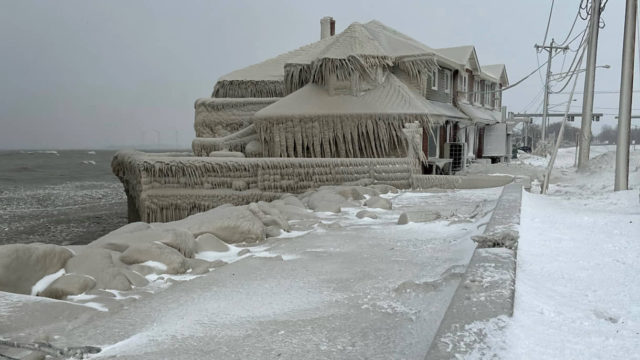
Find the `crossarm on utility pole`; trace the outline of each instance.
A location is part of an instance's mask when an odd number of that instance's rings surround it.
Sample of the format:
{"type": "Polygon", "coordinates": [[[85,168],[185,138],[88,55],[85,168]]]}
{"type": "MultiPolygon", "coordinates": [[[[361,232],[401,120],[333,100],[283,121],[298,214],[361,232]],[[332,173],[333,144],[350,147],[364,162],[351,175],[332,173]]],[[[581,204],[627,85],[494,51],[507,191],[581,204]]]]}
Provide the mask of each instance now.
{"type": "Polygon", "coordinates": [[[547,68],[545,82],[543,108],[543,115],[541,127],[541,139],[543,143],[546,138],[546,131],[548,120],[549,94],[550,86],[549,88],[549,83],[551,75],[551,66],[553,54],[557,51],[561,50],[565,51],[569,50],[569,46],[554,46],[554,39],[552,39],[550,45],[535,45],[536,50],[544,50],[548,52],[547,68]]]}

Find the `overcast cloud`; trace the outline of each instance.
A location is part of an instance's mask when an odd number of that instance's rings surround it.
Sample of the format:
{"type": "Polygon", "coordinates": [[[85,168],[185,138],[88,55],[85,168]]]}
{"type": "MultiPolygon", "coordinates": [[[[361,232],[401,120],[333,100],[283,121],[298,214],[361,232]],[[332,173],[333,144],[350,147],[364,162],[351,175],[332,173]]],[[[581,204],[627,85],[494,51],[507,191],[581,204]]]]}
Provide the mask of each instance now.
{"type": "MultiPolygon", "coordinates": [[[[370,1],[172,1],[0,0],[0,148],[100,148],[108,146],[130,146],[160,142],[188,147],[193,137],[193,102],[200,97],[209,97],[217,78],[231,71],[263,60],[319,39],[321,17],[328,15],[337,19],[337,31],[342,31],[350,22],[376,19],[434,48],[474,44],[481,64],[505,63],[512,83],[538,67],[533,44],[542,42],[551,0],[528,0],[370,1]]],[[[619,91],[624,1],[610,1],[603,15],[607,26],[600,33],[598,65],[609,64],[611,69],[597,71],[596,90],[619,91]]],[[[540,77],[536,74],[527,81],[504,94],[504,103],[512,111],[521,112],[542,89],[540,77]]],[[[556,0],[549,38],[562,39],[566,36],[580,1],[556,0]]],[[[596,132],[603,123],[613,124],[619,99],[617,94],[597,94],[594,111],[606,113],[605,121],[593,126],[596,132]]],[[[566,101],[566,95],[553,95],[551,104],[566,101]]],[[[561,72],[562,56],[555,60],[554,72],[561,72]]],[[[572,110],[580,112],[582,99],[580,95],[572,110]]],[[[538,110],[539,101],[529,107],[530,112],[538,110]]],[[[580,30],[587,24],[580,20],[575,27],[580,30]]],[[[569,53],[564,70],[572,58],[569,53]]]]}

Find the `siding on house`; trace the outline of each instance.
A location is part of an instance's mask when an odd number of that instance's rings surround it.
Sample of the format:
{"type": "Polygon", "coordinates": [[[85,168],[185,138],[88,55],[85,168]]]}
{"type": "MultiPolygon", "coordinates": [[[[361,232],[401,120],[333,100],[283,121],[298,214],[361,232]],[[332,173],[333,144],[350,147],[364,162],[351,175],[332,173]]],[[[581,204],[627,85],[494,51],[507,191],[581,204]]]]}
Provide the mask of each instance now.
{"type": "MultiPolygon", "coordinates": [[[[445,72],[444,68],[438,69],[438,90],[431,89],[431,75],[429,75],[427,85],[425,91],[425,97],[429,100],[437,101],[447,103],[452,103],[453,86],[451,86],[451,91],[447,93],[445,90],[445,72]]],[[[449,70],[451,73],[453,71],[449,70]]]]}

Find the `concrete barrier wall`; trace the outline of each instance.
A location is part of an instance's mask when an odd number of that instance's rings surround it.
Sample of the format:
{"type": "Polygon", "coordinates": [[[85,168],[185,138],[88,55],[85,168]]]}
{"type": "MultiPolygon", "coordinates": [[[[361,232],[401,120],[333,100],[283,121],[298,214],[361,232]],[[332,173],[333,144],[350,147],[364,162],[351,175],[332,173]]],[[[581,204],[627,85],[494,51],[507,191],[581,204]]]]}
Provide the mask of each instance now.
{"type": "Polygon", "coordinates": [[[519,237],[519,229],[523,183],[513,183],[505,186],[491,217],[482,235],[473,238],[477,243],[477,247],[464,274],[436,335],[431,343],[430,349],[425,359],[441,359],[464,358],[474,349],[482,349],[486,340],[484,331],[472,324],[495,320],[495,327],[504,324],[495,318],[502,316],[509,316],[513,314],[515,283],[517,241],[519,237]]]}

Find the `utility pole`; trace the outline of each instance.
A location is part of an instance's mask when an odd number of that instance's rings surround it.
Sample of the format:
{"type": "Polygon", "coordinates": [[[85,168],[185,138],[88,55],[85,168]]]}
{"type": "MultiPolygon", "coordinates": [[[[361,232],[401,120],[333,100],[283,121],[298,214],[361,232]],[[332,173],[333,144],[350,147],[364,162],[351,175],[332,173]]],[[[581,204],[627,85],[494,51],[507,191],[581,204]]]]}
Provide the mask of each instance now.
{"type": "Polygon", "coordinates": [[[616,163],[614,191],[628,190],[629,163],[629,151],[632,97],[634,57],[636,16],[637,10],[637,0],[626,0],[622,62],[621,81],[619,105],[618,128],[616,150],[616,163]]]}
{"type": "Polygon", "coordinates": [[[549,82],[551,74],[551,66],[552,58],[555,53],[560,50],[565,51],[569,50],[569,46],[554,46],[554,39],[552,39],[550,45],[547,46],[543,45],[535,45],[536,50],[545,50],[548,52],[547,69],[546,75],[544,92],[543,113],[542,123],[541,130],[541,141],[544,142],[546,137],[546,130],[548,119],[549,91],[550,89],[549,82]]]}
{"type": "Polygon", "coordinates": [[[584,169],[589,160],[591,139],[591,131],[593,108],[594,94],[595,74],[597,51],[597,45],[600,22],[600,6],[601,0],[591,0],[591,8],[588,41],[588,48],[583,100],[581,131],[580,141],[579,142],[578,169],[584,169]]]}

